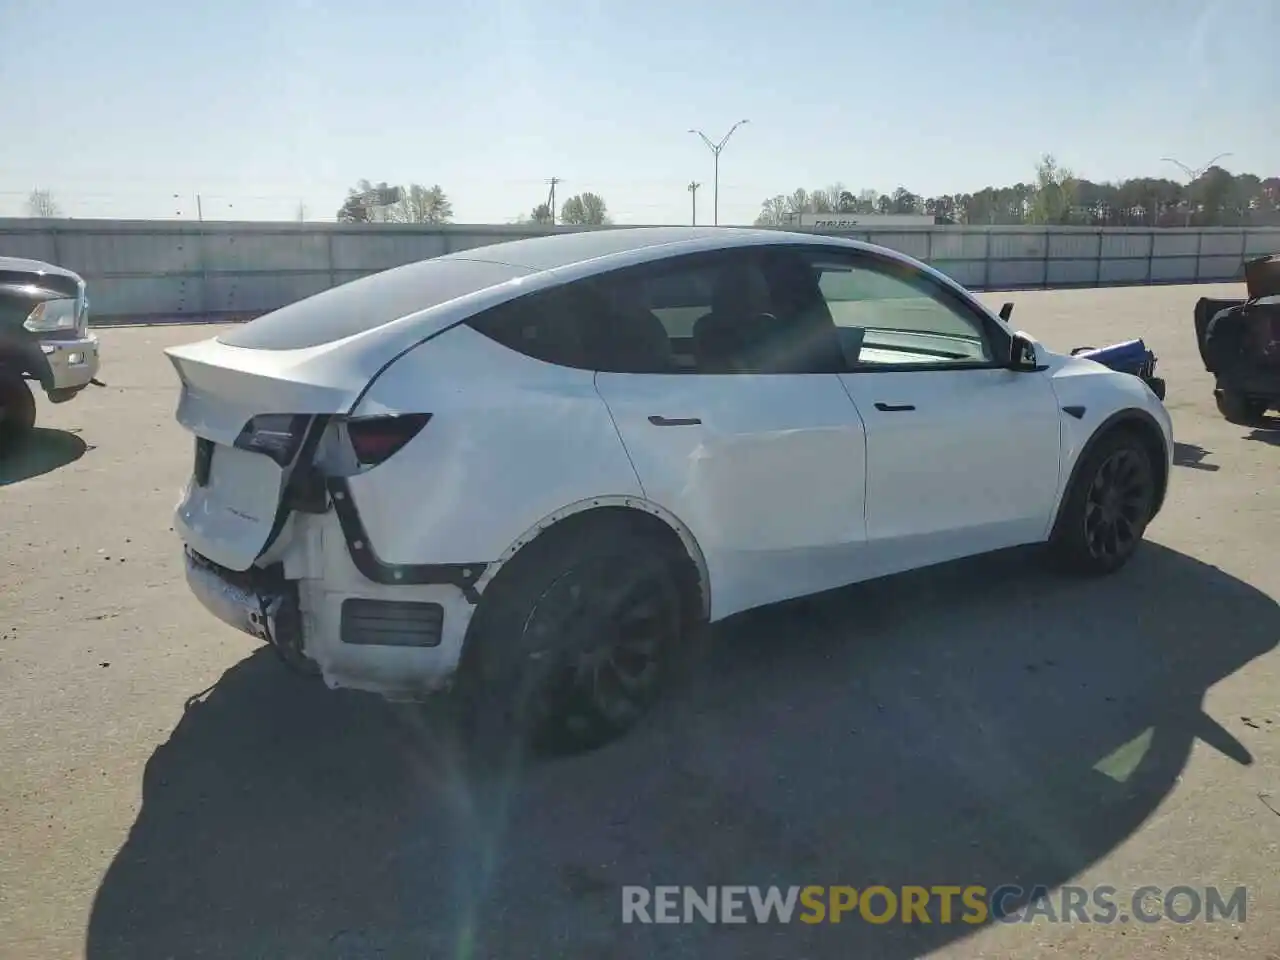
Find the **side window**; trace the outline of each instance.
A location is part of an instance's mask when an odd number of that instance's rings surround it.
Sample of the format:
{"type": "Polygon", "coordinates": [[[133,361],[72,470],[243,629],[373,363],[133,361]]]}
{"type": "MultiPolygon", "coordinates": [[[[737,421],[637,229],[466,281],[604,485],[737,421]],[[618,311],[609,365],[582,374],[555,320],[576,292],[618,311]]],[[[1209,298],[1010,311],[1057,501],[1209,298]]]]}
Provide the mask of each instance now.
{"type": "Polygon", "coordinates": [[[711,310],[716,271],[705,258],[687,258],[683,260],[622,269],[584,282],[598,304],[600,329],[594,335],[603,370],[611,372],[635,372],[684,373],[698,372],[694,346],[694,330],[697,322],[711,310]],[[648,359],[641,361],[633,354],[638,351],[648,359]]]}
{"type": "Polygon", "coordinates": [[[911,365],[965,364],[988,365],[995,358],[982,318],[948,296],[933,279],[906,265],[867,259],[824,258],[820,253],[811,258],[821,294],[839,333],[845,358],[850,369],[911,365]]]}
{"type": "Polygon", "coordinates": [[[580,369],[632,373],[681,373],[673,354],[672,341],[659,318],[629,297],[616,294],[597,280],[583,280],[528,295],[493,308],[468,321],[475,330],[511,349],[543,362],[580,369]]]}
{"type": "Polygon", "coordinates": [[[670,346],[674,370],[702,374],[766,374],[832,372],[843,369],[830,321],[825,319],[826,337],[802,316],[806,286],[813,291],[807,302],[821,306],[816,283],[806,264],[798,257],[789,258],[769,248],[750,248],[677,258],[658,264],[622,270],[591,281],[596,292],[608,305],[610,329],[638,332],[642,323],[663,328],[670,346]]]}
{"type": "Polygon", "coordinates": [[[506,347],[538,360],[563,366],[585,369],[593,368],[582,329],[582,312],[575,304],[570,288],[563,287],[528,295],[490,309],[467,321],[474,329],[506,347]]]}

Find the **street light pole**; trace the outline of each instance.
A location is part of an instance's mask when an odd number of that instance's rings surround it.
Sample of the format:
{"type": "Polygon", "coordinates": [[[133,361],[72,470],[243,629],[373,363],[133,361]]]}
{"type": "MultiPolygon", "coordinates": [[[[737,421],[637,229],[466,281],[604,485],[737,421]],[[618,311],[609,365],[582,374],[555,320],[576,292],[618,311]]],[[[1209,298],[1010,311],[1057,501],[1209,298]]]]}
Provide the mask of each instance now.
{"type": "Polygon", "coordinates": [[[702,184],[695,182],[691,182],[687,188],[691,195],[691,200],[692,208],[691,212],[692,216],[691,220],[692,225],[696,226],[696,199],[697,191],[702,184]]]}
{"type": "MultiPolygon", "coordinates": [[[[1179,167],[1189,178],[1188,188],[1219,160],[1234,155],[1228,151],[1217,155],[1198,169],[1193,170],[1175,158],[1167,157],[1162,157],[1161,161],[1172,163],[1179,167]]],[[[1187,210],[1184,223],[1184,227],[1189,227],[1191,218],[1191,201],[1188,195],[1187,200],[1187,210]]]]}
{"type": "Polygon", "coordinates": [[[713,223],[718,226],[718,167],[720,154],[736,129],[749,122],[746,118],[734,124],[721,140],[717,143],[713,142],[704,132],[692,128],[688,132],[699,136],[711,151],[714,157],[713,192],[713,223]]]}

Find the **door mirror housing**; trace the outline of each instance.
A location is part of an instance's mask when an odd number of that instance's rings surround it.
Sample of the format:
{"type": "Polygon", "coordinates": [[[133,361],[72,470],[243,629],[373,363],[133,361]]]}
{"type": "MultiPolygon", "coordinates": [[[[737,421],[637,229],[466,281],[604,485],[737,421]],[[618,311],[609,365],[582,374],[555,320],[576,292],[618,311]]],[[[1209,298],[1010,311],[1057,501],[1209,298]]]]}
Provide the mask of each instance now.
{"type": "Polygon", "coordinates": [[[1013,335],[1010,342],[1010,355],[1008,359],[1009,369],[1020,372],[1029,372],[1045,369],[1039,365],[1035,343],[1030,337],[1020,332],[1013,335]]]}

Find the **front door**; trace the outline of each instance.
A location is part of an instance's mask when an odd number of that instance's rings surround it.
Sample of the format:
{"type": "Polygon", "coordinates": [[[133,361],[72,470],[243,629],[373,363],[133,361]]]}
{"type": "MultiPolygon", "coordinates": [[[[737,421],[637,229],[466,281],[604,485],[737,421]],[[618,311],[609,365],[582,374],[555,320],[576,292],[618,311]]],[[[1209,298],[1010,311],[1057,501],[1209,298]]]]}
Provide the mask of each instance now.
{"type": "Polygon", "coordinates": [[[1059,479],[1061,416],[1051,384],[1041,372],[1013,372],[1004,365],[1007,337],[993,318],[965,296],[912,265],[873,255],[812,253],[811,258],[825,302],[845,344],[848,371],[840,376],[864,421],[867,440],[866,515],[868,546],[878,570],[887,573],[1042,539],[1050,521],[1059,479]]]}

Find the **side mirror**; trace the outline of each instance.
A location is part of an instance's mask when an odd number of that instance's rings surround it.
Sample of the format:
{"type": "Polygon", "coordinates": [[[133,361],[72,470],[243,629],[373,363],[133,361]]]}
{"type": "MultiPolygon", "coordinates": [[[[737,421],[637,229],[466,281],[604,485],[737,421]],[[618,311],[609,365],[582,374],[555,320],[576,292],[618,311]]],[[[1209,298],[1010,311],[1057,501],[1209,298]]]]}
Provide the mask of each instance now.
{"type": "Polygon", "coordinates": [[[1015,333],[1011,339],[1009,362],[1009,369],[1022,372],[1039,370],[1038,360],[1034,343],[1025,334],[1015,333]]]}
{"type": "Polygon", "coordinates": [[[1006,323],[1008,323],[1011,317],[1015,305],[1011,302],[1005,302],[1000,309],[999,314],[1000,319],[1006,323]]]}

